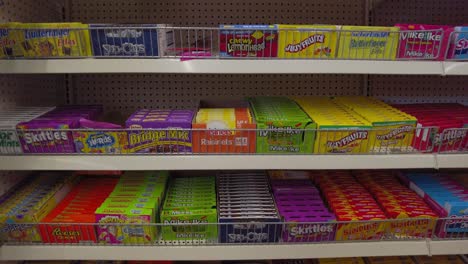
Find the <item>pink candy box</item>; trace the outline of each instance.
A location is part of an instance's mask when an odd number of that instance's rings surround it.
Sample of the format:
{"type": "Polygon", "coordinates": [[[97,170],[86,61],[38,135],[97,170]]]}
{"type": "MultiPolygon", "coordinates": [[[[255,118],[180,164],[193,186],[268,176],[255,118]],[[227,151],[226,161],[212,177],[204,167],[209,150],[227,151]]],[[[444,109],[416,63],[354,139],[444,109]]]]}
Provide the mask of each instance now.
{"type": "Polygon", "coordinates": [[[444,60],[445,55],[450,35],[453,30],[453,27],[437,25],[411,24],[397,24],[395,26],[400,28],[400,32],[398,58],[411,59],[421,59],[440,60],[444,60]]]}

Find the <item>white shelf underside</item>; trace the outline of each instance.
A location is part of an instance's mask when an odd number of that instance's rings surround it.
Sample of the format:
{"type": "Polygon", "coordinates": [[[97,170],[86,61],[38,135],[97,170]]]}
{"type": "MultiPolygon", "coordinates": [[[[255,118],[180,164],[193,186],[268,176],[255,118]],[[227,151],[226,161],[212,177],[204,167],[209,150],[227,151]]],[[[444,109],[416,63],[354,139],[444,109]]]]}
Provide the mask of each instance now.
{"type": "Polygon", "coordinates": [[[202,59],[183,61],[175,59],[76,59],[26,60],[0,60],[0,73],[10,74],[22,74],[87,73],[189,73],[264,74],[363,74],[393,74],[416,75],[468,75],[468,62],[409,61],[376,61],[354,60],[316,60],[298,59],[294,60],[288,59],[202,59]]]}

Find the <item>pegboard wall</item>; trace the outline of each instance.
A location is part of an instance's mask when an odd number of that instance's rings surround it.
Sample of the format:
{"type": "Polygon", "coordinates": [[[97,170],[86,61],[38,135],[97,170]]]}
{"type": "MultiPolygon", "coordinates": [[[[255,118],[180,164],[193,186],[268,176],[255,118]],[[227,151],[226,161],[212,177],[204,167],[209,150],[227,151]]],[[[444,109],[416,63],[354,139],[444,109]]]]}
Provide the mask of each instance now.
{"type": "Polygon", "coordinates": [[[102,75],[81,75],[73,78],[74,94],[74,103],[83,104],[90,104],[103,103],[107,111],[118,111],[124,113],[130,113],[139,108],[168,108],[172,107],[193,108],[200,99],[215,98],[239,98],[250,96],[268,95],[272,96],[287,95],[362,95],[363,80],[361,75],[301,75],[263,74],[259,75],[233,74],[218,75],[210,74],[104,74],[102,75]]]}
{"type": "Polygon", "coordinates": [[[0,0],[0,23],[9,22],[22,22],[26,23],[41,22],[54,22],[63,21],[65,17],[65,10],[66,0],[0,0]]]}

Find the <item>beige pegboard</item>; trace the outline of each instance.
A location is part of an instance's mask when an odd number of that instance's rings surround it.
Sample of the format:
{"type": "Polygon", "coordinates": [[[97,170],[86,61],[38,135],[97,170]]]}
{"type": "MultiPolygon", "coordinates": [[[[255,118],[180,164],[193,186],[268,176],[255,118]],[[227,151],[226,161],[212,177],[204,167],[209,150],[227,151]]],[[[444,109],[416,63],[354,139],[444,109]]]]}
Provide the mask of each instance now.
{"type": "Polygon", "coordinates": [[[217,26],[221,24],[266,24],[270,23],[307,24],[319,23],[360,25],[365,23],[365,16],[366,10],[365,0],[313,0],[297,0],[293,1],[275,0],[241,0],[235,1],[201,0],[194,1],[176,0],[72,0],[70,15],[70,20],[94,23],[169,23],[182,26],[217,26]]]}
{"type": "Polygon", "coordinates": [[[81,75],[74,78],[74,103],[87,104],[103,103],[107,111],[117,110],[127,114],[139,108],[167,108],[180,107],[185,108],[194,107],[198,99],[203,99],[223,97],[236,98],[248,96],[278,95],[359,95],[362,91],[362,76],[356,75],[295,75],[269,74],[261,75],[231,74],[223,75],[201,74],[114,74],[96,75],[81,75]]]}
{"type": "Polygon", "coordinates": [[[0,75],[0,109],[16,106],[51,106],[66,103],[65,76],[63,75],[0,75]]]}
{"type": "Polygon", "coordinates": [[[66,1],[67,0],[0,0],[0,23],[7,22],[22,22],[26,23],[39,22],[61,22],[64,18],[63,13],[66,1]]]}
{"type": "Polygon", "coordinates": [[[379,26],[391,26],[400,23],[409,23],[453,25],[464,25],[468,23],[467,0],[371,0],[373,4],[371,15],[371,24],[379,26]]]}

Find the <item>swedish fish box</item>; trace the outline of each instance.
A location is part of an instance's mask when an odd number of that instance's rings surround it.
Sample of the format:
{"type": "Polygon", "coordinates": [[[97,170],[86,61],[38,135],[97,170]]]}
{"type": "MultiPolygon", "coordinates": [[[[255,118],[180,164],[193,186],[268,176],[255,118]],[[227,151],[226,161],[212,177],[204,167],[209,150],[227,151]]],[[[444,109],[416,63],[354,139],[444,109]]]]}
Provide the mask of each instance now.
{"type": "Polygon", "coordinates": [[[25,57],[72,57],[91,56],[92,54],[88,25],[77,23],[31,23],[27,24],[21,24],[20,27],[23,30],[18,34],[19,44],[25,57]]]}
{"type": "Polygon", "coordinates": [[[314,121],[317,125],[317,133],[314,148],[314,153],[367,153],[369,149],[369,135],[373,126],[366,120],[355,113],[337,104],[327,97],[296,97],[295,100],[302,108],[314,121]]]}
{"type": "Polygon", "coordinates": [[[20,23],[8,23],[6,24],[0,24],[0,59],[5,58],[9,58],[20,57],[23,55],[20,47],[18,44],[18,40],[17,35],[19,31],[14,29],[19,27],[20,23]]]}
{"type": "Polygon", "coordinates": [[[283,58],[335,58],[337,43],[337,26],[315,25],[278,25],[279,32],[278,47],[278,57],[283,58]]]}
{"type": "Polygon", "coordinates": [[[315,135],[316,124],[310,118],[293,100],[283,97],[256,97],[250,99],[250,104],[257,122],[257,127],[259,130],[257,134],[257,153],[282,153],[286,154],[307,153],[312,153],[315,135]]]}
{"type": "Polygon", "coordinates": [[[399,29],[396,27],[380,27],[358,26],[343,26],[340,36],[339,43],[339,48],[337,58],[350,59],[384,59],[393,60],[395,59],[398,47],[398,35],[399,29]]]}
{"type": "Polygon", "coordinates": [[[278,31],[276,25],[220,25],[220,35],[219,44],[221,57],[277,57],[278,53],[278,31]]]}
{"type": "Polygon", "coordinates": [[[412,143],[415,131],[417,120],[416,118],[386,104],[376,99],[366,97],[352,96],[344,97],[335,97],[334,101],[341,105],[347,107],[358,114],[363,118],[372,124],[374,130],[370,133],[369,140],[370,151],[374,152],[389,151],[408,151],[412,143]]]}

